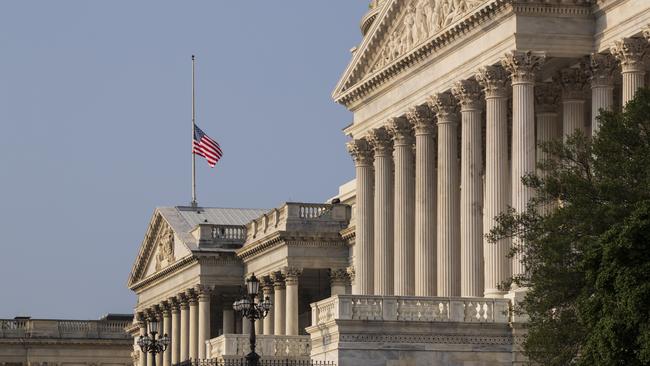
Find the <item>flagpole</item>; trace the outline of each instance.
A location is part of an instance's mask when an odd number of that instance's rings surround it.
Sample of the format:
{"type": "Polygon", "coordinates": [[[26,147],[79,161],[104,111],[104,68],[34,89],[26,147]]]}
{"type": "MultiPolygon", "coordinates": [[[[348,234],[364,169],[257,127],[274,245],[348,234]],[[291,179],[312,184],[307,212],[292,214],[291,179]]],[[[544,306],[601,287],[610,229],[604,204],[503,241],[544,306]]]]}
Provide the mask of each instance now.
{"type": "Polygon", "coordinates": [[[198,207],[196,196],[196,182],[195,159],[195,155],[193,151],[194,140],[195,122],[196,115],[195,100],[195,57],[196,56],[192,55],[192,141],[192,148],[191,152],[192,156],[192,196],[191,207],[198,207]]]}

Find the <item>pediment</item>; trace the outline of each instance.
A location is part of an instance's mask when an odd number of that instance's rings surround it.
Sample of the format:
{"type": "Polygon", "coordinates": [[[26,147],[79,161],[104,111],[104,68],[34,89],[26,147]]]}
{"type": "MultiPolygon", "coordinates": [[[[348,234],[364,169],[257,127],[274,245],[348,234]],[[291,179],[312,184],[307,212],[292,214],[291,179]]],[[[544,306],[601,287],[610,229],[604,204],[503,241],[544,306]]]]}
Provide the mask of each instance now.
{"type": "Polygon", "coordinates": [[[156,211],[151,220],[129,278],[128,285],[131,286],[139,281],[159,272],[172,265],[180,259],[192,253],[182,242],[169,223],[168,223],[160,212],[156,211]]]}
{"type": "Polygon", "coordinates": [[[353,58],[336,87],[332,97],[338,102],[345,104],[345,96],[349,90],[387,69],[398,67],[402,59],[417,52],[421,48],[428,44],[478,8],[493,0],[388,0],[383,7],[360,46],[354,53],[353,58]]]}

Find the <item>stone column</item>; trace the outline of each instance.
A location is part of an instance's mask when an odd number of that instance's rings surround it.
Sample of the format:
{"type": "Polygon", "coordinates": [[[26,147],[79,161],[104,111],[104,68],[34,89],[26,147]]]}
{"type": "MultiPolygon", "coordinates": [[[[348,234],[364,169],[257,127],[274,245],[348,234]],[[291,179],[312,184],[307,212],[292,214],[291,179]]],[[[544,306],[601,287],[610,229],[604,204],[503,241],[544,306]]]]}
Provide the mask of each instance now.
{"type": "Polygon", "coordinates": [[[415,209],[414,205],[415,195],[414,164],[413,149],[414,139],[412,126],[404,116],[390,119],[388,127],[392,136],[394,144],[395,184],[394,207],[395,211],[394,224],[394,294],[398,296],[413,296],[415,291],[415,269],[414,236],[415,232],[414,219],[415,209]]]}
{"type": "Polygon", "coordinates": [[[275,305],[273,289],[273,283],[268,275],[262,278],[262,284],[263,295],[265,299],[267,296],[272,303],[272,306],[269,312],[263,321],[263,335],[274,335],[274,317],[275,305]]]}
{"type": "Polygon", "coordinates": [[[480,86],[475,80],[464,80],[456,83],[452,90],[455,97],[459,100],[461,109],[461,182],[460,217],[461,233],[460,237],[461,255],[461,297],[482,297],[484,293],[483,244],[483,179],[482,107],[482,98],[480,86]]]}
{"type": "Polygon", "coordinates": [[[573,68],[561,70],[558,77],[562,90],[563,120],[563,138],[570,136],[578,130],[586,134],[584,123],[585,123],[585,95],[584,91],[587,80],[585,72],[580,69],[573,68]]]}
{"type": "Polygon", "coordinates": [[[241,325],[242,323],[241,330],[242,330],[241,334],[245,335],[249,335],[250,333],[251,325],[250,320],[244,317],[243,316],[241,312],[237,312],[236,315],[237,316],[241,319],[241,325]]]}
{"type": "Polygon", "coordinates": [[[592,93],[592,98],[591,102],[592,106],[591,125],[592,137],[596,134],[599,129],[599,124],[598,117],[601,110],[609,111],[613,110],[614,71],[617,67],[614,58],[610,55],[592,53],[590,57],[588,72],[592,93]]]}
{"type": "Polygon", "coordinates": [[[196,294],[192,293],[189,299],[189,357],[192,359],[198,359],[198,351],[199,321],[199,317],[198,300],[196,294]]]}
{"type": "Polygon", "coordinates": [[[202,285],[196,288],[198,295],[198,342],[197,340],[198,348],[198,358],[203,359],[207,358],[206,349],[206,341],[210,339],[210,328],[211,322],[210,318],[211,288],[204,285],[202,285]]]}
{"type": "Polygon", "coordinates": [[[180,362],[180,341],[181,333],[180,304],[178,303],[176,297],[170,301],[171,317],[171,326],[170,343],[169,347],[171,348],[171,363],[174,365],[180,362]]]}
{"type": "Polygon", "coordinates": [[[286,335],[299,335],[299,302],[299,296],[298,292],[299,286],[299,277],[302,272],[302,269],[291,267],[285,269],[284,276],[285,274],[286,292],[286,335]]]}
{"type": "MultiPolygon", "coordinates": [[[[141,337],[146,335],[147,333],[147,325],[145,320],[145,316],[141,313],[136,314],[137,319],[139,328],[139,336],[141,337]]],[[[142,351],[138,345],[137,352],[139,352],[139,366],[146,366],[147,364],[147,354],[143,352],[142,351]]],[[[137,343],[137,338],[136,341],[137,343]]]]}
{"type": "Polygon", "coordinates": [[[407,117],[414,127],[415,135],[415,229],[415,296],[435,296],[437,292],[437,276],[436,269],[437,265],[436,240],[436,156],[435,133],[435,117],[429,108],[425,104],[411,109],[407,112],[407,117]]]}
{"type": "Polygon", "coordinates": [[[622,92],[622,105],[625,106],[629,100],[633,99],[635,94],[638,89],[644,86],[645,82],[645,67],[643,59],[646,53],[648,40],[641,38],[625,38],[615,42],[609,51],[614,55],[621,65],[623,81],[622,92]]]}
{"type": "MultiPolygon", "coordinates": [[[[169,304],[165,302],[162,307],[163,327],[163,334],[167,334],[171,339],[172,335],[172,327],[171,310],[169,304]]],[[[171,355],[172,349],[168,346],[167,350],[164,351],[163,356],[163,366],[172,366],[171,359],[171,355]]]]}
{"type": "Polygon", "coordinates": [[[366,139],[362,138],[348,142],[347,147],[355,162],[356,172],[356,209],[355,216],[356,234],[354,250],[354,264],[356,275],[353,289],[353,293],[363,295],[374,293],[374,272],[373,268],[374,260],[374,223],[373,217],[374,213],[373,190],[373,154],[369,144],[366,139]]]}
{"type": "MultiPolygon", "coordinates": [[[[263,334],[264,325],[262,320],[257,320],[255,323],[255,331],[257,335],[263,335],[264,333],[263,334]]],[[[257,302],[260,302],[261,300],[259,296],[256,299],[257,302]]]]}
{"type": "MultiPolygon", "coordinates": [[[[507,91],[508,73],[500,66],[487,66],[481,68],[476,75],[477,80],[483,88],[486,101],[486,147],[485,190],[485,203],[483,228],[486,235],[496,224],[495,217],[506,210],[510,201],[510,182],[508,158],[507,91]]],[[[506,293],[497,287],[510,277],[511,268],[508,256],[510,248],[510,240],[506,239],[490,244],[484,236],[483,241],[485,266],[484,281],[484,297],[501,297],[506,293]]]]}
{"type": "Polygon", "coordinates": [[[348,281],[348,275],[346,269],[342,269],[330,269],[331,296],[342,295],[346,294],[346,285],[348,281]]]}
{"type": "MultiPolygon", "coordinates": [[[[522,181],[522,177],[535,171],[535,130],[534,95],[535,74],[544,61],[545,56],[530,52],[512,51],[502,62],[503,66],[511,73],[513,93],[512,162],[512,206],[516,212],[524,212],[529,201],[534,195],[533,189],[524,185],[522,181]]],[[[524,268],[521,262],[521,255],[517,254],[512,260],[512,276],[524,274],[524,268]]],[[[525,245],[516,241],[513,245],[525,245]]]]}
{"type": "Polygon", "coordinates": [[[180,302],[180,362],[185,361],[189,359],[189,348],[190,326],[190,320],[189,299],[184,295],[179,296],[180,302]]]}
{"type": "Polygon", "coordinates": [[[285,335],[286,323],[286,295],[284,277],[279,273],[272,273],[271,278],[273,282],[274,290],[274,335],[285,335]]]}
{"type": "Polygon", "coordinates": [[[560,91],[559,85],[552,83],[541,83],[535,86],[535,93],[536,105],[535,109],[537,118],[536,129],[537,132],[536,137],[537,150],[536,155],[536,160],[538,164],[548,159],[548,155],[541,150],[540,144],[546,143],[560,137],[558,130],[558,112],[559,108],[558,103],[560,91]]]}
{"type": "Polygon", "coordinates": [[[459,196],[458,139],[456,107],[457,102],[449,92],[444,92],[432,96],[429,101],[430,108],[437,114],[438,136],[438,159],[437,238],[437,296],[460,296],[461,285],[460,280],[460,243],[459,238],[460,230],[459,196]]]}
{"type": "Polygon", "coordinates": [[[235,313],[233,309],[226,307],[233,303],[226,301],[224,307],[222,314],[223,320],[223,324],[222,326],[223,330],[223,334],[236,334],[235,325],[235,313]]]}
{"type": "MultiPolygon", "coordinates": [[[[162,336],[166,327],[164,323],[163,315],[159,306],[155,306],[155,312],[153,316],[159,323],[159,332],[158,337],[162,336]]],[[[163,365],[163,353],[158,353],[155,355],[156,359],[156,365],[163,365]]]]}
{"type": "Polygon", "coordinates": [[[393,144],[390,136],[385,128],[379,128],[369,132],[368,140],[374,151],[374,179],[375,183],[374,196],[374,290],[374,295],[393,295],[394,291],[393,280],[394,282],[393,267],[394,249],[393,245],[394,235],[394,220],[393,203],[394,197],[393,182],[393,144]]]}

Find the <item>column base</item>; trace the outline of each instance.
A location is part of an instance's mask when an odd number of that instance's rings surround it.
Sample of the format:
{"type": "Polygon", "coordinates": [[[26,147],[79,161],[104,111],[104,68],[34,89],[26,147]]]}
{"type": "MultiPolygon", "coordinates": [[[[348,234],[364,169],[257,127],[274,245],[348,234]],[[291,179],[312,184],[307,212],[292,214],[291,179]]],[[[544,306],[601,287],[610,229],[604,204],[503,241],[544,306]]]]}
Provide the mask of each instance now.
{"type": "Polygon", "coordinates": [[[503,291],[495,288],[491,289],[489,289],[489,288],[485,290],[484,295],[485,298],[504,298],[507,293],[508,295],[508,291],[503,291]]]}

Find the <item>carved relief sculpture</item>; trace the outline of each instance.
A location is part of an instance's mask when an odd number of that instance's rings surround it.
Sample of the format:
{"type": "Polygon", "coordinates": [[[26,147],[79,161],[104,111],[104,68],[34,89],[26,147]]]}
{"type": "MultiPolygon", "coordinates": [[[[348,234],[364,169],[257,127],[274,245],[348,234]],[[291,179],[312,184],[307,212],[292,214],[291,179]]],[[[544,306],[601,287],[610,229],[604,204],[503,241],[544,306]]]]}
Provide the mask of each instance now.
{"type": "Polygon", "coordinates": [[[174,234],[172,229],[168,226],[164,226],[164,228],[160,232],[157,239],[156,270],[157,271],[170,265],[175,261],[174,252],[174,234]]]}

